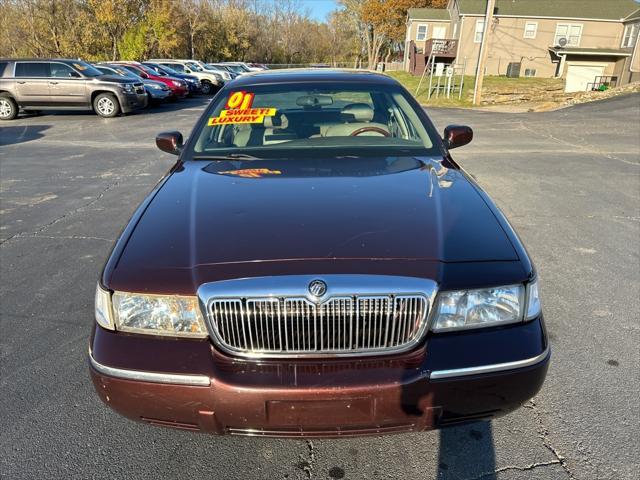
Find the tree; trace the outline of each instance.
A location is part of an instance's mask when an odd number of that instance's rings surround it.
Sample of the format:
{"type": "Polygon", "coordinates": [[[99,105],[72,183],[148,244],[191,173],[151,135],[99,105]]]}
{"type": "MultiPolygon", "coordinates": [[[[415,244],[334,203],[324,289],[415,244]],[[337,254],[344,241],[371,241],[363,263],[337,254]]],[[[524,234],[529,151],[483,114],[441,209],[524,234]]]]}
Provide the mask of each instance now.
{"type": "Polygon", "coordinates": [[[143,19],[144,15],[144,11],[147,3],[145,0],[88,0],[88,4],[91,9],[98,24],[108,36],[111,46],[111,60],[117,60],[119,56],[118,47],[118,43],[128,29],[143,19]]]}

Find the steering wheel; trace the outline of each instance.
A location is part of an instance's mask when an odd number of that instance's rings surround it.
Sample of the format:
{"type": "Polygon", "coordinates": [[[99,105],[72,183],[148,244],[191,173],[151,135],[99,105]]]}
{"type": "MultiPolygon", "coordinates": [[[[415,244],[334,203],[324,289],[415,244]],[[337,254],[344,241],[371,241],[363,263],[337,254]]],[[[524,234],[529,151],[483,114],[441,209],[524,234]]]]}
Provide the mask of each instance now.
{"type": "Polygon", "coordinates": [[[357,136],[363,133],[368,132],[373,132],[378,133],[385,137],[389,137],[390,133],[382,128],[373,126],[366,126],[368,127],[363,127],[356,130],[351,133],[350,136],[357,136]]]}

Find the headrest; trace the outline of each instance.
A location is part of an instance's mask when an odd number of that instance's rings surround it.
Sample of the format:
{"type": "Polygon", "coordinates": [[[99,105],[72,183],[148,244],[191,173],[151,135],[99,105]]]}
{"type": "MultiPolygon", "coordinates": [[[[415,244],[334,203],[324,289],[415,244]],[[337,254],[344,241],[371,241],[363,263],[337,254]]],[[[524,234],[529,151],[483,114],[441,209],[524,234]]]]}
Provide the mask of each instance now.
{"type": "Polygon", "coordinates": [[[341,113],[342,118],[347,122],[369,122],[373,119],[374,115],[374,111],[371,106],[364,103],[353,103],[346,106],[342,108],[341,113]]]}
{"type": "Polygon", "coordinates": [[[288,120],[285,114],[280,114],[273,116],[265,116],[264,119],[263,126],[266,128],[275,128],[286,129],[288,126],[288,120]]]}

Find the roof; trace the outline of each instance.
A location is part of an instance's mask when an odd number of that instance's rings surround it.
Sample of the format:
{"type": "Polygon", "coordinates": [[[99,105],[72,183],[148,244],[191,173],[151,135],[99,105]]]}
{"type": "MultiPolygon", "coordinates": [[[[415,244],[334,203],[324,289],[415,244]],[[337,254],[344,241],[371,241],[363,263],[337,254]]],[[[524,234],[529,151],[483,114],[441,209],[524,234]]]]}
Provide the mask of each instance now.
{"type": "Polygon", "coordinates": [[[255,72],[248,72],[232,81],[233,87],[238,87],[246,85],[289,83],[322,82],[359,82],[377,84],[395,85],[397,82],[389,76],[371,71],[340,69],[316,68],[318,69],[309,68],[305,69],[292,69],[270,70],[255,72]]]}
{"type": "Polygon", "coordinates": [[[450,13],[447,9],[431,8],[410,8],[408,11],[408,18],[414,20],[437,20],[450,21],[450,13]]]}
{"type": "Polygon", "coordinates": [[[640,8],[639,8],[624,19],[627,21],[640,20],[640,8]]]}
{"type": "MultiPolygon", "coordinates": [[[[527,17],[587,18],[613,20],[621,20],[638,10],[639,4],[633,0],[508,0],[496,0],[497,15],[503,15],[527,17]]],[[[483,15],[486,10],[487,0],[458,0],[459,10],[462,15],[483,15]]]]}
{"type": "Polygon", "coordinates": [[[549,49],[558,54],[566,55],[605,56],[615,56],[624,57],[631,56],[630,49],[595,48],[557,47],[553,47],[549,49]]]}

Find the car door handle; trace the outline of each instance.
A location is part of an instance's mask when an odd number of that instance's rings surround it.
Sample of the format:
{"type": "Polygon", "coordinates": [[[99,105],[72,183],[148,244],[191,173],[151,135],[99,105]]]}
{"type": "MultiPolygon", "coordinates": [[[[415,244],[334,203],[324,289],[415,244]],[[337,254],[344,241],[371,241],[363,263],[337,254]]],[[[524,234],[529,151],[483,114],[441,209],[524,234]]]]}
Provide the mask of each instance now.
{"type": "Polygon", "coordinates": [[[16,83],[20,84],[24,84],[27,82],[25,81],[19,81],[16,83]]]}
{"type": "Polygon", "coordinates": [[[49,84],[52,85],[57,85],[59,82],[50,81],[49,84]]]}

